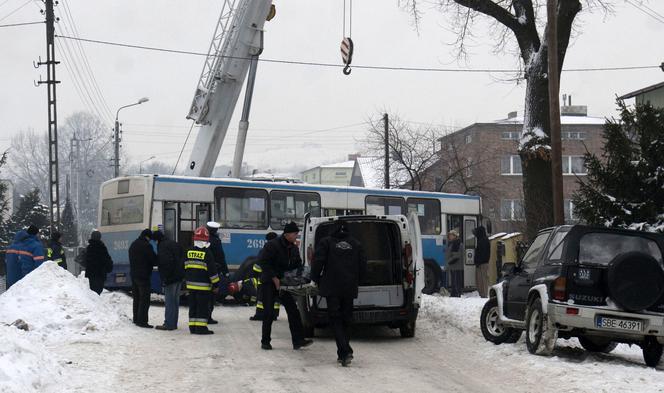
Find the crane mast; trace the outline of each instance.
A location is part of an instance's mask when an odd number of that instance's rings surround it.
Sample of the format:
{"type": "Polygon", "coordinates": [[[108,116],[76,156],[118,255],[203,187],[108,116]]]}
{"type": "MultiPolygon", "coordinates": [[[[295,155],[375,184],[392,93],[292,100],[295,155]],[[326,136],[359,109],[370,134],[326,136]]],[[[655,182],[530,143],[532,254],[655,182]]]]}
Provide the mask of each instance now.
{"type": "MultiPolygon", "coordinates": [[[[254,76],[257,58],[262,50],[263,27],[266,20],[273,15],[272,0],[224,0],[221,14],[216,27],[187,118],[193,120],[200,126],[191,156],[185,171],[186,175],[192,176],[209,177],[212,173],[228,129],[231,118],[250,66],[252,66],[252,76],[254,76]]],[[[250,103],[251,89],[248,89],[245,107],[250,103]]],[[[248,117],[248,107],[245,111],[248,117]]],[[[246,123],[245,115],[242,121],[246,123]]],[[[253,80],[249,83],[253,87],[253,80]]]]}

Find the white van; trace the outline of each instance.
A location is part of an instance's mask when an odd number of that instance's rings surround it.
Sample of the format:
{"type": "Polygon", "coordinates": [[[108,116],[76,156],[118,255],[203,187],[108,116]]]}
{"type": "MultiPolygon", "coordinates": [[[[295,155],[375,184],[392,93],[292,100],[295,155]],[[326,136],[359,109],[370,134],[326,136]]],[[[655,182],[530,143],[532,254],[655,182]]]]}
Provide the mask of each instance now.
{"type": "MultiPolygon", "coordinates": [[[[311,265],[316,242],[335,231],[342,221],[349,233],[362,244],[367,258],[367,272],[365,280],[360,283],[358,298],[354,300],[353,323],[360,324],[386,325],[392,328],[399,328],[402,337],[413,337],[424,283],[424,267],[421,238],[417,215],[412,214],[408,217],[401,215],[367,216],[342,216],[307,218],[302,236],[302,246],[306,264],[311,265]]],[[[298,297],[298,307],[301,313],[306,335],[311,338],[314,334],[314,328],[328,323],[327,307],[325,298],[307,295],[298,297]]]]}

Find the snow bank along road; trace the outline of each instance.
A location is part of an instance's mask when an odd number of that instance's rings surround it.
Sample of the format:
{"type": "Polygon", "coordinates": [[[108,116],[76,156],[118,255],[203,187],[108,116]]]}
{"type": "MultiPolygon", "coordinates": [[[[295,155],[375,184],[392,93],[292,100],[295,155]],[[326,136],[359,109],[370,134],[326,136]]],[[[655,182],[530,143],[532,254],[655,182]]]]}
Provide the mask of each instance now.
{"type": "MultiPolygon", "coordinates": [[[[664,363],[656,370],[644,367],[640,349],[621,345],[611,355],[592,355],[582,350],[575,340],[560,340],[553,356],[548,358],[529,355],[523,342],[498,346],[485,342],[479,330],[479,315],[484,299],[424,296],[415,339],[401,339],[396,331],[380,327],[356,327],[352,341],[356,356],[350,368],[342,368],[336,362],[336,348],[330,331],[318,330],[314,345],[297,351],[292,350],[285,314],[273,325],[273,351],[260,350],[260,323],[247,320],[254,310],[250,307],[217,307],[214,315],[221,323],[210,327],[217,333],[210,336],[189,336],[186,326],[187,308],[181,307],[179,330],[169,332],[135,327],[130,322],[131,300],[123,294],[105,292],[100,298],[85,288],[86,282],[46,265],[0,296],[0,322],[12,322],[19,314],[34,328],[26,332],[0,325],[0,391],[79,392],[181,392],[185,391],[302,392],[653,392],[664,391],[664,363]],[[40,288],[44,281],[55,284],[40,288]]],[[[163,319],[163,307],[152,305],[150,323],[159,325],[163,319]]]]}

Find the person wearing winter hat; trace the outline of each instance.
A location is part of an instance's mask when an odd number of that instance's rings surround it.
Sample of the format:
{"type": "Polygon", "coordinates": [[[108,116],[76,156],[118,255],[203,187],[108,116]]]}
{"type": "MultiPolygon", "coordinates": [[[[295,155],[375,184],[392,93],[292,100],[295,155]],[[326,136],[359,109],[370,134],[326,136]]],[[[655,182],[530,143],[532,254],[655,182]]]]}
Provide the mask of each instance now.
{"type": "Polygon", "coordinates": [[[173,330],[177,329],[179,313],[179,302],[181,285],[184,278],[184,265],[185,255],[182,246],[173,240],[167,238],[162,231],[158,230],[153,233],[152,237],[157,243],[158,252],[157,254],[159,263],[158,268],[162,283],[165,300],[165,317],[163,325],[155,326],[159,330],[173,330]]]}
{"type": "Polygon", "coordinates": [[[22,230],[17,232],[11,245],[7,248],[5,260],[7,269],[6,285],[7,289],[24,277],[33,270],[39,266],[44,260],[44,248],[37,236],[40,230],[35,226],[31,224],[27,230],[22,230]]]}
{"type": "Polygon", "coordinates": [[[93,230],[88,241],[88,245],[85,252],[85,277],[88,277],[90,289],[98,294],[102,293],[107,274],[111,272],[113,267],[113,262],[107,249],[107,248],[101,239],[102,235],[99,231],[93,230]]]}
{"type": "Polygon", "coordinates": [[[218,292],[219,277],[217,273],[216,266],[210,249],[210,235],[208,230],[204,225],[195,230],[193,237],[193,247],[187,250],[185,254],[185,282],[186,288],[189,292],[189,329],[191,334],[198,334],[202,335],[213,334],[214,332],[208,329],[209,313],[209,305],[212,294],[218,292]]]}
{"type": "Polygon", "coordinates": [[[132,283],[133,309],[133,321],[135,325],[145,328],[154,328],[148,322],[151,287],[151,279],[153,267],[158,264],[157,257],[150,242],[153,232],[149,229],[144,229],[136,240],[133,241],[128,250],[130,265],[130,272],[132,283]]]}
{"type": "Polygon", "coordinates": [[[302,262],[296,242],[299,231],[297,224],[292,221],[284,226],[283,234],[267,243],[260,252],[258,258],[262,269],[261,282],[262,288],[263,314],[261,348],[265,350],[271,350],[271,329],[273,321],[274,305],[275,299],[279,298],[287,313],[293,348],[296,350],[312,344],[313,340],[305,339],[302,322],[295,301],[290,293],[284,291],[280,292],[280,281],[286,271],[302,267],[302,262]]]}

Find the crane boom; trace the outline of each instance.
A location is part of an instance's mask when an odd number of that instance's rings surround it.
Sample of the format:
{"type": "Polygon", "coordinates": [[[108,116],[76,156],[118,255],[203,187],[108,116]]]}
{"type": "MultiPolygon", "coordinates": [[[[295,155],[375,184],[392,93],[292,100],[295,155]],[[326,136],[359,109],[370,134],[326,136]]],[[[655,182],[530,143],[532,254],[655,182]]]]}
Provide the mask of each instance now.
{"type": "Polygon", "coordinates": [[[230,121],[253,57],[262,51],[262,36],[264,23],[270,13],[273,0],[224,0],[222,11],[215,30],[189,113],[187,117],[200,126],[194,146],[185,174],[191,176],[209,177],[212,173],[229,126],[230,121]]]}

